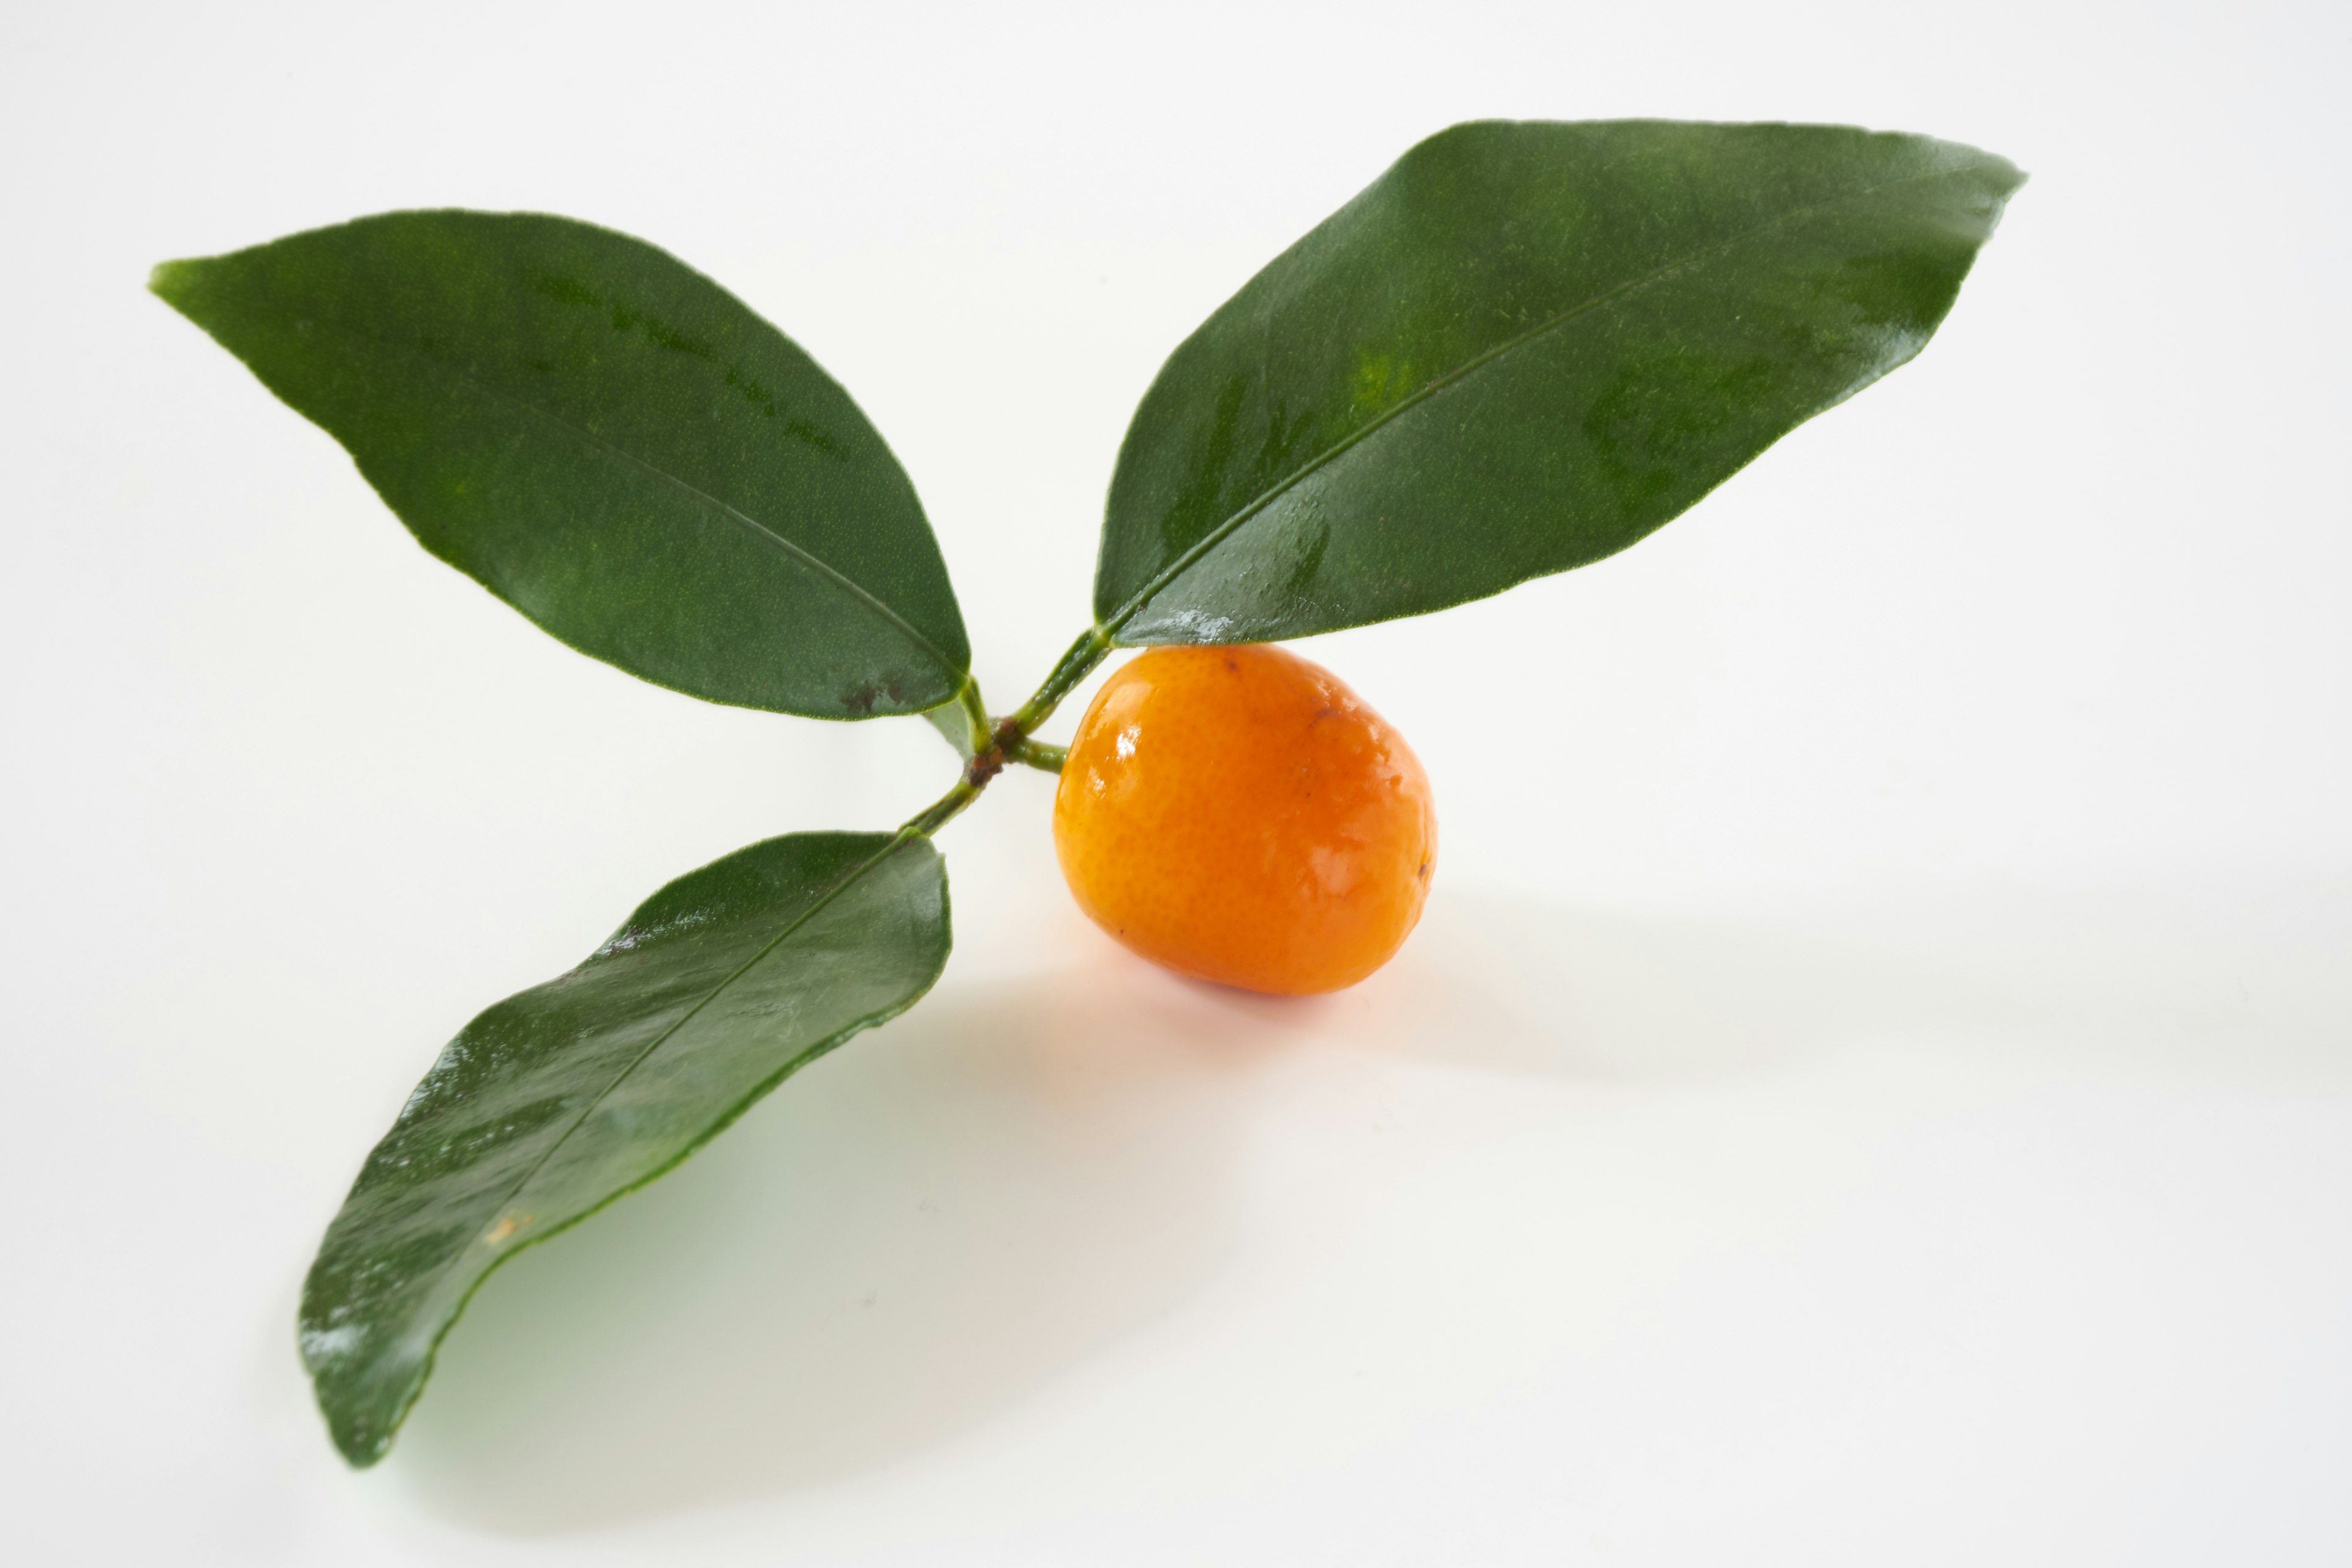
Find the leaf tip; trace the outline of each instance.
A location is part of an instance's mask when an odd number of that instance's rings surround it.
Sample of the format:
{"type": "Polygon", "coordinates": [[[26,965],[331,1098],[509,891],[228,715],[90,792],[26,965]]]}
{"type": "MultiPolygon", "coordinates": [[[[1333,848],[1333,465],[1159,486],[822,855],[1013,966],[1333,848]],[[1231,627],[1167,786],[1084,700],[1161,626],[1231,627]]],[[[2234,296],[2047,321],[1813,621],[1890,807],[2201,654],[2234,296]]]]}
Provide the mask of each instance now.
{"type": "Polygon", "coordinates": [[[391,1441],[389,1436],[370,1441],[354,1438],[348,1441],[338,1433],[335,1436],[337,1448],[349,1468],[353,1470],[366,1470],[373,1468],[390,1450],[391,1441]]]}
{"type": "Polygon", "coordinates": [[[184,301],[193,288],[200,263],[187,258],[159,262],[151,270],[146,286],[150,292],[184,312],[184,301]]]}

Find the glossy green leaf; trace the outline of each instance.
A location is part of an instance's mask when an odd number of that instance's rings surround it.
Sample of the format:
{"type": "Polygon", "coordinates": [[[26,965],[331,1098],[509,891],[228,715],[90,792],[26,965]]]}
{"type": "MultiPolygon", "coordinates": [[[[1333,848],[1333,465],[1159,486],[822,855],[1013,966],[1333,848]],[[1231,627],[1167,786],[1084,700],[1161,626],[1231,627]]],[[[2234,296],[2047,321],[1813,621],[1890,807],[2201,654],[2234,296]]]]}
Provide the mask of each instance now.
{"type": "Polygon", "coordinates": [[[278,396],[331,433],[419,541],[569,645],[654,682],[715,701],[830,718],[919,712],[954,696],[969,668],[967,638],[938,548],[907,475],[851,398],[797,346],[711,281],[653,246],[589,225],[551,216],[436,211],[380,215],[216,258],[159,266],[150,286],[247,364],[278,396]]]}
{"type": "Polygon", "coordinates": [[[1255,277],[1174,353],[1143,401],[1125,439],[1109,497],[1095,587],[1097,622],[1118,644],[1242,642],[1295,637],[1443,608],[1610,555],[1675,517],[1784,434],[1913,357],[1940,322],[2021,174],[2004,160],[1954,143],[1840,127],[1629,122],[1464,124],[1430,138],[1255,277]]]}
{"type": "Polygon", "coordinates": [[[450,1043],[370,1157],[329,1230],[302,1292],[299,1346],[338,1447],[356,1466],[380,1458],[428,1375],[436,1347],[484,1277],[524,1247],[543,1240],[676,1165],[795,1069],[915,1003],[939,976],[950,945],[944,867],[928,838],[875,834],[803,834],[760,842],[674,881],[646,901],[611,939],[572,973],[488,1008],[450,1043]]]}

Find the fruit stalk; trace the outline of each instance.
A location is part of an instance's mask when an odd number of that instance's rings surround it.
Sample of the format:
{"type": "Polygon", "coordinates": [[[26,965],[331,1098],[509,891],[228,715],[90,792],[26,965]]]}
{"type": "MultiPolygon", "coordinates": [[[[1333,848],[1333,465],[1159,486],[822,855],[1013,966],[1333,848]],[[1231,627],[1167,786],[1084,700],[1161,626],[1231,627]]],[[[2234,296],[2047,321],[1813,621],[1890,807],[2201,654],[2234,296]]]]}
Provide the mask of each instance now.
{"type": "Polygon", "coordinates": [[[1006,721],[1005,731],[1013,743],[1020,743],[1051,715],[1059,703],[1099,664],[1111,649],[1110,636],[1098,626],[1091,626],[1069,647],[1034,694],[1006,721]]]}

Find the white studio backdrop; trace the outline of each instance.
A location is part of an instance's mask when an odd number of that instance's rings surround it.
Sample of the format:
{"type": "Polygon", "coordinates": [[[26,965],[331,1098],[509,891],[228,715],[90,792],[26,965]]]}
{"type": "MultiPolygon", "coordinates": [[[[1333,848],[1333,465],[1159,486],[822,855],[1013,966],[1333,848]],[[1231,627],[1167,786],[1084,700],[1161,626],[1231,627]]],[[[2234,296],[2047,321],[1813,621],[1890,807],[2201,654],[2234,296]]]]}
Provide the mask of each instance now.
{"type": "Polygon", "coordinates": [[[23,1563],[2338,1563],[2352,1555],[2352,537],[2345,498],[2352,20],[2321,5],[257,7],[20,5],[0,36],[0,195],[8,216],[4,658],[7,1251],[0,1555],[23,1563]],[[684,1170],[497,1277],[472,1308],[394,1457],[355,1477],[324,1442],[290,1344],[295,1289],[341,1190],[440,1043],[484,1004],[570,966],[668,877],[776,831],[892,825],[945,787],[951,761],[919,722],[835,726],[700,706],[571,654],[415,547],[333,445],[142,288],[148,268],[373,211],[425,205],[559,211],[651,238],[715,277],[808,347],[874,416],[924,494],[995,707],[1024,696],[1084,621],[1101,494],[1126,417],[1166,352],[1252,272],[1425,133],[1464,118],[1626,116],[1853,122],[1976,142],[2032,174],[1927,352],[1624,556],[1467,608],[1307,644],[1411,737],[1436,784],[1445,848],[1428,921],[1392,968],[1339,998],[1280,1005],[1180,984],[1122,956],[1073,911],[1051,865],[1048,781],[1017,773],[945,833],[959,948],[930,1000],[795,1081],[684,1170]]]}

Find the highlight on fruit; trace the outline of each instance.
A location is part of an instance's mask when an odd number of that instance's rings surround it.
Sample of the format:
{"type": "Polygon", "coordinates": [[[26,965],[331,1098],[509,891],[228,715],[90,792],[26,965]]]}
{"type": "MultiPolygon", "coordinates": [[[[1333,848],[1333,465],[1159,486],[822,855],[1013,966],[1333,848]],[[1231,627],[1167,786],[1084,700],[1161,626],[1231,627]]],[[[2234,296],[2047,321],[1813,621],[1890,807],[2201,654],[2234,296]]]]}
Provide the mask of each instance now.
{"type": "Polygon", "coordinates": [[[787,336],[688,264],[643,241],[568,217],[450,210],[390,212],[154,270],[149,287],[336,440],[416,540],[569,646],[660,686],[712,702],[840,721],[920,716],[955,750],[954,784],[896,829],[783,832],[658,889],[572,972],[497,1003],[457,1033],[364,1162],[305,1279],[297,1339],[333,1442],[358,1467],[386,1453],[467,1300],[498,1266],[672,1168],[804,1065],[919,1002],[948,963],[951,926],[938,834],[1010,765],[1057,772],[1053,847],[1079,907],[1129,952],[1203,982],[1280,994],[1328,992],[1370,975],[1410,937],[1434,879],[1438,832],[1426,774],[1405,741],[1334,676],[1277,646],[1291,638],[1438,611],[1606,558],[1680,515],[1780,438],[1915,357],[1936,333],[2023,174],[1999,156],[1927,137],[1832,126],[1629,121],[1461,123],[1425,139],[1251,279],[1171,353],[1140,400],[1111,469],[1087,623],[1032,696],[999,714],[979,690],[961,610],[914,483],[850,395],[787,336]],[[1039,732],[1110,653],[1143,649],[1106,679],[1065,748],[1039,732]]]}

